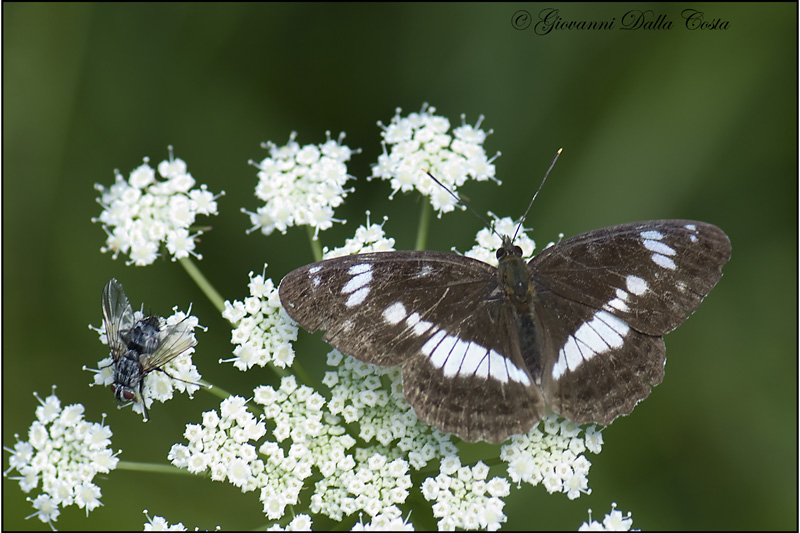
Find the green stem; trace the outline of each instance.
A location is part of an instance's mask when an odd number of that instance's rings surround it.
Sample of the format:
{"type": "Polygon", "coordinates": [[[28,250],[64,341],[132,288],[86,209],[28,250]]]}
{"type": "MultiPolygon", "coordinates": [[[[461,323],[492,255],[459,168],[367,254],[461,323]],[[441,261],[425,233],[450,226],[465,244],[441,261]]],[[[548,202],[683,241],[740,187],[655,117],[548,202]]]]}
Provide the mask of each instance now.
{"type": "Polygon", "coordinates": [[[319,240],[314,238],[314,229],[310,226],[306,226],[309,238],[309,242],[312,249],[312,253],[315,262],[322,260],[322,248],[319,240]]]}
{"type": "Polygon", "coordinates": [[[215,307],[221,314],[224,310],[224,300],[222,297],[202,273],[195,263],[188,257],[179,259],[179,261],[186,271],[215,307]]]}
{"type": "Polygon", "coordinates": [[[122,470],[170,474],[195,475],[185,469],[182,469],[172,465],[166,464],[144,463],[125,461],[119,461],[115,469],[122,470]]]}
{"type": "Polygon", "coordinates": [[[418,230],[415,248],[417,250],[424,250],[426,246],[432,208],[430,203],[425,197],[421,197],[421,202],[422,204],[420,214],[418,230]]]}
{"type": "Polygon", "coordinates": [[[207,391],[211,394],[220,398],[221,399],[225,399],[231,396],[229,392],[219,387],[215,386],[207,381],[202,379],[198,381],[202,385],[204,385],[203,389],[207,391]]]}

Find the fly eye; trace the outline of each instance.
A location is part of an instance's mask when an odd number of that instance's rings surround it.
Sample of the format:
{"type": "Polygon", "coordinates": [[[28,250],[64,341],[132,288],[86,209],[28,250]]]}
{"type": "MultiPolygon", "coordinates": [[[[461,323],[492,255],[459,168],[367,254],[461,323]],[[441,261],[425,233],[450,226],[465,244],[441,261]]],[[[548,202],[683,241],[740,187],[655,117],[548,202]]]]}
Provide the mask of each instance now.
{"type": "Polygon", "coordinates": [[[110,386],[109,384],[109,389],[113,392],[111,393],[115,393],[117,388],[115,384],[111,384],[110,386]]]}
{"type": "Polygon", "coordinates": [[[128,401],[132,401],[135,397],[135,394],[130,390],[124,390],[122,393],[123,398],[128,401]]]}

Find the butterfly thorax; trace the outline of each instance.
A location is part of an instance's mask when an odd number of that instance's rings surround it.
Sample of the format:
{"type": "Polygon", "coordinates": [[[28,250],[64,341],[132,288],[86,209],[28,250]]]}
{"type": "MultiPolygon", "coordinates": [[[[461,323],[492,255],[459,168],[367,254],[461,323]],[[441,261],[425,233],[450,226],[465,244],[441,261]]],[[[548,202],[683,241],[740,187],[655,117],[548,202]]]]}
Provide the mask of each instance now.
{"type": "Polygon", "coordinates": [[[525,262],[522,258],[522,249],[513,243],[508,236],[503,236],[503,246],[497,250],[496,254],[498,261],[498,270],[499,282],[505,296],[505,300],[510,303],[521,312],[529,311],[534,298],[535,294],[530,278],[530,272],[525,262]]]}

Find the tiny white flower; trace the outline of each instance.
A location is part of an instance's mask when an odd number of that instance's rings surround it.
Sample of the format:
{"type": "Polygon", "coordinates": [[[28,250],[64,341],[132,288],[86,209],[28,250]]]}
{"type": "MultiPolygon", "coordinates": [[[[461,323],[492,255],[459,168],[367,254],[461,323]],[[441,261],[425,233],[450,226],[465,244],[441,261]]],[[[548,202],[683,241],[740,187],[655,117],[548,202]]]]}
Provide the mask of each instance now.
{"type": "Polygon", "coordinates": [[[180,522],[176,524],[170,525],[165,518],[158,516],[150,517],[147,510],[145,508],[144,513],[149,521],[144,526],[144,531],[187,531],[186,527],[180,522]]]}
{"type": "Polygon", "coordinates": [[[579,531],[627,531],[632,530],[633,522],[630,511],[625,517],[620,511],[616,510],[617,504],[612,502],[612,511],[604,517],[602,524],[591,519],[592,510],[589,510],[589,523],[585,522],[579,527],[579,531]]]}

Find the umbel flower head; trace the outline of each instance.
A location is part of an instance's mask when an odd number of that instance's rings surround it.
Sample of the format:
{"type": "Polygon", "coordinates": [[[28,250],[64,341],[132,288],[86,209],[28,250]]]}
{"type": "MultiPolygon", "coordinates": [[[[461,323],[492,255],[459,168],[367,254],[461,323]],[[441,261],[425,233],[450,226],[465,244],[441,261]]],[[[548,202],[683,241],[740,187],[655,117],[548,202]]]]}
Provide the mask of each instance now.
{"type": "Polygon", "coordinates": [[[287,228],[296,225],[309,225],[315,229],[314,236],[316,240],[319,231],[330,228],[334,222],[344,222],[333,218],[333,210],[340,205],[351,190],[344,187],[346,182],[352,177],[347,174],[346,163],[355,151],[343,144],[344,132],[335,140],[330,139],[330,132],[326,132],[327,142],[317,145],[309,144],[301,147],[295,140],[297,133],[293,131],[286,146],[278,146],[270,141],[263,145],[269,150],[270,156],[258,163],[250,162],[259,169],[258,176],[259,180],[255,190],[256,196],[265,203],[254,212],[242,211],[250,215],[252,226],[249,231],[260,229],[266,236],[277,230],[285,234],[287,228]]]}
{"type": "Polygon", "coordinates": [[[62,408],[60,399],[56,396],[54,385],[53,393],[44,400],[34,393],[40,404],[36,409],[36,419],[28,429],[28,440],[20,440],[19,435],[15,435],[17,441],[13,449],[5,448],[11,455],[9,459],[10,467],[4,472],[5,476],[18,480],[24,493],[36,491],[39,495],[28,499],[37,511],[27,518],[35,516],[52,527],[60,514],[60,509],[74,504],[88,513],[101,505],[101,489],[93,482],[96,474],[106,474],[115,469],[118,462],[117,454],[112,451],[110,438],[112,433],[109,427],[102,424],[88,422],[83,418],[84,406],[78,403],[62,408]],[[19,476],[9,475],[13,469],[19,476]]]}
{"type": "Polygon", "coordinates": [[[420,112],[402,118],[399,107],[388,126],[378,123],[382,129],[383,153],[379,156],[377,164],[372,167],[372,178],[380,178],[389,181],[393,191],[391,197],[398,191],[406,192],[415,189],[427,197],[441,218],[441,213],[453,211],[456,204],[455,198],[444,188],[437,184],[426,175],[426,169],[451,191],[455,192],[468,179],[479,181],[496,180],[493,160],[501,154],[488,158],[482,145],[490,131],[485,132],[479,128],[484,116],[479,118],[475,126],[467,125],[462,114],[462,124],[449,133],[450,123],[447,118],[434,115],[436,108],[425,104],[420,112]]]}
{"type": "Polygon", "coordinates": [[[108,188],[100,184],[94,186],[102,195],[96,200],[104,208],[99,218],[92,218],[92,222],[100,222],[108,236],[101,252],[112,252],[115,259],[121,254],[129,256],[128,265],[145,266],[154,262],[162,246],[166,249],[173,261],[193,255],[202,258],[195,250],[196,239],[203,231],[190,232],[197,215],[217,215],[217,198],[225,192],[215,195],[207,190],[206,184],[194,189],[196,181],[187,170],[185,161],[173,158],[172,147],[169,147],[170,157],[157,165],[159,178],[146,157],[143,164],[131,172],[127,180],[116,170],[115,184],[108,188]]]}

